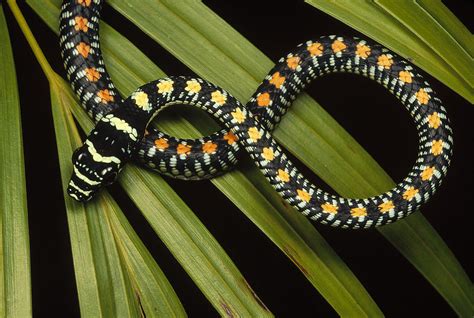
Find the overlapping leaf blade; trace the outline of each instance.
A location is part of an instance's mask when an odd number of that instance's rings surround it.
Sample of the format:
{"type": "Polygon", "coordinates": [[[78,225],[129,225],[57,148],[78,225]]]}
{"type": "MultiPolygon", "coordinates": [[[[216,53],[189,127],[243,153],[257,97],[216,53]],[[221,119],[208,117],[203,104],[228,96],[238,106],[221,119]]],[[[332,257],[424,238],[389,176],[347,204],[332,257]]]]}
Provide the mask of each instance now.
{"type": "MultiPolygon", "coordinates": [[[[473,102],[474,62],[473,58],[474,46],[473,36],[461,22],[439,1],[424,0],[397,2],[381,0],[375,1],[356,0],[352,1],[332,1],[306,0],[306,2],[338,19],[392,49],[402,56],[408,58],[471,102],[473,102]]],[[[471,315],[474,310],[474,292],[471,281],[443,240],[421,215],[413,215],[404,222],[399,222],[379,230],[411,262],[440,293],[457,313],[462,316],[471,315]]],[[[344,195],[349,196],[371,195],[375,193],[339,192],[344,195]]]]}
{"type": "MultiPolygon", "coordinates": [[[[116,8],[128,17],[200,75],[228,89],[243,100],[249,96],[265,73],[271,67],[271,62],[214,14],[197,1],[161,2],[150,5],[149,1],[140,2],[140,12],[147,12],[146,16],[130,17],[135,14],[133,2],[126,5],[120,1],[110,1],[116,8]],[[206,45],[204,52],[218,53],[207,57],[199,53],[202,45],[206,45]],[[233,74],[226,84],[222,74],[233,74]],[[212,37],[207,32],[211,32],[220,42],[211,42],[212,37]],[[250,60],[254,61],[249,69],[245,64],[250,60]],[[252,59],[238,58],[252,55],[252,59]],[[237,56],[231,56],[234,51],[238,52],[237,56]],[[215,67],[224,63],[226,67],[215,67]],[[172,30],[165,29],[170,25],[172,30]],[[192,27],[186,26],[188,22],[192,27]]],[[[349,196],[365,196],[375,194],[387,189],[393,184],[383,171],[318,105],[305,96],[299,100],[275,134],[281,143],[317,172],[322,178],[341,194],[349,196]],[[299,134],[294,127],[303,127],[302,131],[313,133],[316,137],[310,146],[300,144],[295,136],[299,134]],[[317,149],[320,154],[329,154],[325,157],[312,158],[307,148],[317,149]]],[[[443,242],[421,215],[416,215],[383,231],[393,244],[397,246],[443,294],[453,306],[457,306],[452,300],[459,299],[457,310],[462,313],[461,307],[469,308],[469,281],[464,272],[443,242]],[[413,250],[422,250],[419,257],[413,255],[413,250]],[[420,232],[427,232],[426,237],[421,237],[420,232]],[[414,231],[415,226],[423,231],[414,231]],[[443,253],[434,253],[439,249],[443,253]],[[455,271],[456,275],[448,274],[455,271]]],[[[139,84],[144,81],[154,79],[160,74],[154,74],[152,78],[134,71],[120,74],[110,66],[108,67],[121,90],[129,93],[137,85],[120,84],[121,79],[137,79],[139,84]]],[[[198,116],[192,123],[198,127],[206,121],[205,117],[198,116]]],[[[107,65],[113,64],[113,56],[106,54],[107,65]]],[[[280,208],[274,202],[273,207],[278,210],[284,210],[279,202],[280,208]]],[[[307,237],[302,231],[299,237],[307,237]]],[[[130,68],[135,67],[128,61],[130,68]]],[[[127,67],[122,67],[122,71],[126,71],[127,67]]],[[[265,191],[260,188],[262,195],[265,191]]]]}
{"type": "Polygon", "coordinates": [[[370,37],[406,58],[438,79],[472,103],[474,102],[474,75],[473,44],[472,35],[440,1],[403,1],[402,3],[393,1],[368,1],[364,0],[342,1],[305,0],[311,5],[329,14],[370,37]]]}
{"type": "MultiPolygon", "coordinates": [[[[79,204],[65,195],[68,220],[81,313],[83,317],[120,316],[139,317],[142,313],[149,317],[182,317],[186,315],[180,302],[166,278],[129,224],[122,212],[113,199],[105,191],[98,199],[87,205],[79,204]]],[[[52,108],[57,141],[63,187],[67,187],[71,166],[70,159],[72,152],[81,142],[68,107],[76,103],[68,84],[56,75],[56,80],[52,82],[51,88],[52,108]]]]}
{"type": "MultiPolygon", "coordinates": [[[[131,165],[122,172],[122,176],[119,181],[125,190],[140,209],[150,224],[163,241],[209,300],[221,314],[268,316],[272,315],[253,292],[230,259],[199,220],[179,197],[161,177],[152,172],[131,165]]],[[[89,131],[94,127],[91,120],[79,105],[72,105],[72,110],[84,130],[89,131]]]]}
{"type": "MultiPolygon", "coordinates": [[[[152,226],[164,241],[217,310],[223,315],[230,314],[237,314],[263,316],[271,315],[254,293],[241,275],[238,270],[222,249],[197,218],[167,184],[158,175],[130,166],[123,174],[122,179],[127,180],[125,188],[147,218],[152,226]]],[[[78,104],[69,104],[85,131],[89,131],[93,125],[90,119],[78,104]]],[[[54,6],[50,8],[39,5],[40,11],[47,14],[48,10],[52,8],[59,12],[54,6]]],[[[110,65],[122,67],[127,65],[116,59],[110,65]]],[[[122,43],[121,49],[130,48],[137,51],[130,43],[122,43]]],[[[52,24],[57,24],[56,20],[50,15],[52,24]]],[[[161,72],[155,65],[152,69],[161,72]]],[[[32,2],[33,7],[39,3],[32,2]]],[[[130,78],[134,78],[133,74],[130,78]]]]}
{"type": "MultiPolygon", "coordinates": [[[[69,199],[65,201],[66,205],[71,243],[81,315],[87,317],[100,317],[110,313],[115,315],[119,313],[127,315],[139,312],[136,304],[128,291],[130,287],[130,282],[124,274],[121,266],[116,247],[109,245],[110,251],[105,252],[106,245],[115,242],[110,231],[102,231],[101,226],[103,215],[100,210],[108,208],[103,199],[90,205],[85,206],[69,199]]],[[[72,168],[69,158],[80,141],[67,107],[68,104],[74,101],[60,85],[60,81],[51,83],[50,89],[53,115],[63,187],[68,185],[68,175],[72,168]]]]}
{"type": "MultiPolygon", "coordinates": [[[[194,0],[174,1],[161,1],[145,0],[134,4],[121,1],[109,1],[108,3],[126,17],[200,76],[226,89],[240,100],[247,101],[274,63],[218,16],[199,1],[194,0]]],[[[381,186],[380,180],[391,180],[381,169],[371,169],[367,162],[372,166],[379,167],[375,161],[350,137],[324,109],[305,94],[301,94],[274,134],[278,141],[309,167],[319,166],[318,175],[334,188],[351,190],[346,179],[357,179],[366,187],[381,186]],[[326,163],[337,157],[339,173],[335,173],[326,163]],[[350,163],[343,158],[349,156],[353,158],[350,163]],[[319,156],[314,156],[315,151],[319,156]],[[366,178],[361,178],[361,173],[366,178]]],[[[208,116],[203,115],[196,120],[192,119],[193,124],[198,123],[208,116]]],[[[110,70],[113,76],[119,75],[110,70]]],[[[212,127],[219,127],[215,123],[212,127]]]]}
{"type": "MultiPolygon", "coordinates": [[[[401,24],[427,45],[452,68],[454,72],[458,74],[472,88],[474,85],[474,65],[473,59],[454,37],[430,15],[428,15],[424,8],[416,2],[408,2],[401,6],[393,1],[381,0],[375,2],[394,18],[398,20],[401,24]]],[[[442,2],[433,2],[427,7],[435,7],[442,2]]]]}
{"type": "MultiPolygon", "coordinates": [[[[140,1],[140,8],[129,5],[125,6],[121,1],[111,0],[111,5],[201,76],[229,90],[239,97],[248,97],[269,68],[269,61],[263,54],[199,1],[192,0],[180,1],[162,1],[158,4],[152,1],[140,1]],[[198,50],[204,43],[209,44],[206,50],[198,50]],[[226,74],[233,74],[232,78],[226,74]]],[[[283,145],[341,194],[350,197],[364,197],[380,193],[394,186],[393,182],[367,153],[318,105],[305,96],[299,99],[274,134],[278,141],[283,145]],[[318,153],[318,158],[314,158],[308,149],[318,153]],[[325,158],[324,154],[331,154],[325,158]]],[[[467,313],[473,310],[472,290],[470,280],[447,246],[422,215],[416,214],[406,220],[380,230],[391,243],[399,249],[445,298],[458,313],[467,313]]],[[[203,120],[191,121],[198,127],[203,120]]]]}
{"type": "Polygon", "coordinates": [[[474,57],[474,46],[473,35],[459,19],[439,0],[435,2],[435,5],[433,5],[433,0],[417,0],[416,3],[421,7],[429,14],[430,14],[435,21],[445,30],[445,32],[452,36],[461,48],[466,51],[468,55],[472,58],[474,57]]]}
{"type": "Polygon", "coordinates": [[[23,146],[20,106],[14,61],[10,41],[9,34],[2,6],[0,6],[0,136],[0,301],[0,317],[27,317],[32,316],[30,264],[26,184],[24,167],[23,146]]]}
{"type": "MultiPolygon", "coordinates": [[[[367,315],[371,314],[380,315],[380,311],[367,293],[350,271],[310,225],[307,229],[307,236],[319,241],[323,251],[312,251],[285,221],[277,215],[276,210],[285,208],[279,199],[274,199],[271,203],[266,200],[253,185],[246,180],[239,172],[235,172],[225,178],[213,181],[222,184],[222,188],[227,188],[227,194],[232,194],[236,203],[254,220],[260,220],[256,223],[292,258],[294,262],[303,266],[304,272],[310,280],[340,313],[352,314],[357,313],[367,315]],[[236,201],[236,195],[245,190],[250,196],[236,201]],[[320,276],[321,272],[328,273],[320,276]],[[231,187],[236,187],[234,192],[231,187]],[[330,268],[325,264],[331,264],[330,268]]],[[[127,41],[111,31],[104,23],[102,29],[103,39],[102,46],[105,56],[107,65],[118,87],[123,91],[128,92],[147,81],[162,75],[160,71],[138,51],[134,51],[127,41]],[[133,59],[127,58],[127,54],[133,55],[133,59]],[[131,87],[130,83],[138,79],[131,87]],[[116,73],[119,68],[122,73],[116,73]],[[130,63],[131,59],[137,63],[130,63]]],[[[178,135],[184,136],[190,133],[190,126],[181,120],[177,120],[176,125],[168,125],[167,130],[173,132],[177,130],[178,135]]],[[[133,183],[137,178],[133,178],[122,184],[129,192],[138,187],[133,183]],[[128,182],[135,185],[129,187],[128,182]]],[[[42,17],[48,17],[41,11],[50,10],[45,6],[36,6],[33,2],[29,2],[42,17]]],[[[153,220],[147,214],[145,205],[137,204],[148,219],[153,220]]],[[[54,28],[57,23],[51,19],[44,19],[54,28]]],[[[150,187],[154,191],[165,185],[150,187]]],[[[259,175],[258,171],[254,169],[253,174],[259,175]]],[[[202,120],[210,120],[205,115],[202,120]]],[[[79,111],[75,116],[81,116],[79,111]]],[[[216,127],[214,122],[211,127],[216,127]]],[[[171,201],[175,197],[171,196],[171,201]]]]}
{"type": "MultiPolygon", "coordinates": [[[[130,283],[122,270],[117,252],[112,246],[115,242],[111,237],[109,228],[103,227],[100,221],[102,214],[80,214],[80,208],[74,208],[74,202],[68,201],[68,211],[75,210],[69,219],[71,227],[72,248],[77,271],[76,270],[81,310],[84,317],[93,317],[107,315],[138,316],[140,311],[137,303],[133,300],[134,294],[129,287],[130,283]],[[87,284],[89,277],[91,284],[87,284]],[[106,248],[110,253],[105,253],[106,248]]],[[[53,72],[31,31],[21,11],[15,1],[7,1],[16,20],[50,83],[52,102],[52,106],[59,106],[53,109],[54,119],[60,119],[55,121],[56,127],[59,131],[58,146],[59,152],[63,154],[71,152],[71,144],[75,141],[68,139],[70,133],[77,136],[77,132],[66,125],[61,119],[69,118],[69,122],[73,123],[71,115],[67,116],[68,112],[60,112],[65,109],[63,103],[68,101],[73,101],[72,96],[64,93],[68,91],[60,88],[69,89],[62,79],[53,72]]],[[[63,169],[66,158],[64,157],[61,163],[63,169]]],[[[20,316],[28,316],[27,311],[20,316]]],[[[20,267],[22,263],[13,265],[20,267]]],[[[63,181],[66,180],[63,173],[63,181]]]]}

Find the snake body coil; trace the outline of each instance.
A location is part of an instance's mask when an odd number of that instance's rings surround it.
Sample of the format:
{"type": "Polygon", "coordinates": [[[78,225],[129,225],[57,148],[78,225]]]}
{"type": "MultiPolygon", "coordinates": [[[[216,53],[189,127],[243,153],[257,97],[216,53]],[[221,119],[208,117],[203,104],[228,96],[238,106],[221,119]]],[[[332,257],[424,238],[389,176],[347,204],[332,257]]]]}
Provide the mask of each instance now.
{"type": "Polygon", "coordinates": [[[452,133],[445,109],[430,87],[409,63],[380,45],[362,39],[327,36],[301,44],[292,52],[280,59],[245,106],[224,90],[202,79],[187,77],[172,77],[160,79],[144,85],[123,100],[112,83],[103,62],[99,45],[99,15],[102,1],[80,0],[64,1],[61,13],[60,36],[61,52],[71,85],[87,111],[97,124],[83,145],[73,154],[74,172],[67,192],[76,200],[87,201],[103,185],[114,181],[124,164],[131,159],[167,175],[187,179],[199,179],[212,177],[233,166],[240,146],[245,149],[272,185],[285,200],[310,219],[326,224],[347,228],[366,228],[390,223],[413,212],[433,194],[445,176],[452,152],[452,133]],[[381,195],[364,199],[348,199],[326,193],[313,185],[296,169],[270,134],[299,92],[316,77],[333,72],[351,72],[371,78],[388,88],[408,110],[416,124],[420,141],[418,159],[407,177],[393,189],[381,195]],[[227,129],[206,137],[195,140],[178,139],[154,130],[145,135],[145,129],[152,118],[163,108],[176,103],[194,105],[216,117],[227,129]]]}

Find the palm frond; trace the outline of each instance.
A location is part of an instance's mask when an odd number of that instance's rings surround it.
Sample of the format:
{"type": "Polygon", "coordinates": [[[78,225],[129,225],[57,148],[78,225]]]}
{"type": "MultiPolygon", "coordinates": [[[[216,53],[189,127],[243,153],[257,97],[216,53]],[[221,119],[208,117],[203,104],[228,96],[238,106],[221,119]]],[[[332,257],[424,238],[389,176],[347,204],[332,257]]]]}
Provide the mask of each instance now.
{"type": "MultiPolygon", "coordinates": [[[[108,316],[186,316],[184,308],[167,279],[112,197],[105,190],[98,200],[84,205],[65,199],[81,314],[85,317],[108,316]]],[[[108,4],[200,76],[228,90],[242,101],[246,101],[274,63],[200,0],[131,1],[109,0],[108,4]]],[[[160,238],[220,315],[265,317],[273,315],[254,292],[228,255],[186,204],[161,176],[130,164],[121,175],[119,183],[160,238]]],[[[252,163],[244,157],[238,169],[212,180],[213,185],[226,196],[282,250],[335,310],[342,316],[382,316],[382,312],[361,283],[310,222],[284,203],[252,163]]],[[[419,0],[402,6],[386,0],[345,2],[306,0],[312,5],[343,21],[411,60],[471,102],[474,79],[472,54],[474,46],[466,28],[438,1],[419,0]]],[[[13,59],[4,16],[0,6],[0,69],[6,73],[0,80],[0,90],[6,97],[0,96],[0,114],[5,115],[5,125],[0,126],[0,229],[1,233],[0,278],[0,315],[30,316],[32,312],[25,182],[19,104],[13,59]]],[[[274,133],[275,139],[341,195],[352,197],[364,197],[380,193],[392,187],[394,182],[368,153],[316,102],[306,94],[302,94],[274,133]]],[[[419,212],[406,219],[380,229],[380,233],[396,247],[446,300],[459,315],[467,316],[474,312],[471,283],[464,270],[438,233],[419,212]]],[[[51,102],[63,187],[66,187],[71,168],[70,157],[80,140],[73,116],[86,134],[94,124],[76,101],[68,84],[52,70],[13,0],[8,1],[50,83],[51,102]]],[[[105,23],[101,23],[101,46],[107,66],[118,89],[125,97],[142,84],[167,75],[131,42],[105,23]]],[[[201,111],[181,116],[171,115],[157,125],[160,129],[181,137],[196,137],[216,130],[220,127],[201,111]]],[[[56,34],[61,0],[27,1],[29,5],[56,34]]]]}

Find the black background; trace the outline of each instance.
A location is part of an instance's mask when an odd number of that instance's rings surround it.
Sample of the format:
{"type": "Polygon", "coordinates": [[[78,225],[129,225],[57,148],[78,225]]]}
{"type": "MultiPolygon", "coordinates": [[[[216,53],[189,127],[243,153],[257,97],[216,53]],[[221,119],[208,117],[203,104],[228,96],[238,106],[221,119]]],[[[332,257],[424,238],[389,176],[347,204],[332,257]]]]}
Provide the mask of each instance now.
{"type": "MultiPolygon", "coordinates": [[[[27,179],[32,262],[34,316],[79,316],[72,260],[62,193],[51,112],[48,83],[8,9],[4,5],[13,44],[21,99],[27,179]]],[[[226,250],[260,298],[279,318],[306,315],[337,316],[332,309],[291,262],[241,212],[207,181],[195,183],[167,179],[226,250]]],[[[415,129],[404,109],[384,88],[369,80],[348,74],[339,74],[317,80],[307,91],[363,145],[395,180],[400,181],[410,168],[416,155],[417,143],[415,129]]],[[[399,254],[377,231],[343,231],[319,225],[315,225],[360,280],[387,316],[433,315],[439,317],[456,316],[443,299],[404,257],[399,254]]],[[[455,135],[454,159],[447,178],[440,191],[423,209],[424,215],[441,235],[468,273],[472,276],[472,255],[473,169],[472,160],[474,107],[431,76],[425,75],[448,109],[455,135]]],[[[247,1],[206,0],[206,4],[246,37],[274,61],[301,42],[321,35],[338,34],[349,36],[364,36],[340,22],[300,1],[247,1]]],[[[135,208],[127,200],[119,188],[115,187],[111,190],[126,208],[128,218],[171,282],[190,316],[213,317],[218,315],[135,208]]],[[[104,19],[130,39],[169,75],[192,75],[191,71],[107,5],[103,11],[104,19]]],[[[58,73],[63,74],[56,36],[27,5],[20,3],[20,7],[51,64],[58,73]]],[[[443,1],[467,25],[472,21],[473,6],[467,1],[443,1]]]]}

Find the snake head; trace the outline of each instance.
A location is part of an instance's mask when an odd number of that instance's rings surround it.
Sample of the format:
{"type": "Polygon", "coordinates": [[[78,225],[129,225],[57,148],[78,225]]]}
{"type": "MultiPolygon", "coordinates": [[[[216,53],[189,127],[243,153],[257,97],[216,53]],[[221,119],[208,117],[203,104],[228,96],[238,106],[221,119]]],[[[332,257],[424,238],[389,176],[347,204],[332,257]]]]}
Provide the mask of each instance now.
{"type": "Polygon", "coordinates": [[[112,184],[116,179],[122,167],[122,161],[118,157],[112,156],[104,156],[99,154],[90,140],[86,140],[83,146],[77,149],[72,156],[73,164],[73,173],[67,189],[68,194],[77,201],[85,202],[90,200],[97,192],[102,187],[112,184]]]}
{"type": "Polygon", "coordinates": [[[110,116],[100,120],[94,129],[87,138],[84,144],[74,152],[72,157],[73,165],[73,173],[67,190],[69,195],[76,200],[82,202],[89,201],[97,192],[101,187],[109,185],[115,182],[119,173],[127,161],[130,159],[133,145],[136,141],[132,140],[128,135],[119,132],[114,126],[110,124],[110,116]]]}
{"type": "Polygon", "coordinates": [[[80,148],[75,151],[72,157],[73,165],[73,173],[67,190],[69,195],[76,200],[82,202],[89,201],[97,192],[101,187],[109,185],[115,182],[119,173],[125,164],[129,161],[139,142],[143,136],[143,132],[139,135],[135,128],[131,127],[127,122],[111,113],[101,118],[84,143],[80,148]]]}

